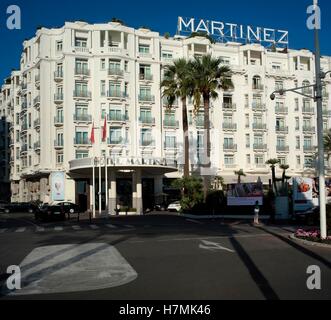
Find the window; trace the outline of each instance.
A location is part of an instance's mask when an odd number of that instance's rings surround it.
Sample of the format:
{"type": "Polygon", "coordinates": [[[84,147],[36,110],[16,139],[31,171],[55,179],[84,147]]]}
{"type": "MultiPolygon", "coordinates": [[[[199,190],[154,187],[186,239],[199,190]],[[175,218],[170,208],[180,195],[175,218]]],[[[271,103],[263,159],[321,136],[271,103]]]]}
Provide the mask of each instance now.
{"type": "Polygon", "coordinates": [[[235,164],[234,157],[233,155],[226,155],[225,154],[224,159],[225,166],[233,166],[235,164]]]}
{"type": "Polygon", "coordinates": [[[77,47],[86,48],[87,46],[87,40],[86,38],[82,38],[76,37],[75,40],[75,46],[77,47]]]}
{"type": "Polygon", "coordinates": [[[64,157],[63,152],[57,152],[56,155],[56,163],[59,164],[63,164],[64,160],[64,157]]]}
{"type": "Polygon", "coordinates": [[[284,86],[283,81],[276,81],[275,84],[275,89],[276,91],[283,90],[284,86]]]}
{"type": "Polygon", "coordinates": [[[287,164],[286,157],[278,157],[279,163],[281,165],[286,165],[287,164]]]}
{"type": "Polygon", "coordinates": [[[297,136],[296,139],[296,149],[299,150],[300,150],[301,146],[301,141],[299,140],[301,140],[299,136],[297,136]]]}
{"type": "Polygon", "coordinates": [[[83,75],[87,75],[89,74],[88,65],[88,60],[82,59],[76,59],[75,64],[75,70],[76,74],[83,75]]]}
{"type": "Polygon", "coordinates": [[[312,138],[310,137],[305,137],[304,140],[304,148],[308,150],[312,148],[312,138]]]}
{"type": "Polygon", "coordinates": [[[142,80],[151,80],[151,66],[149,65],[140,65],[139,68],[139,79],[142,80]]]}
{"type": "Polygon", "coordinates": [[[249,128],[250,126],[250,121],[249,114],[246,114],[245,117],[245,124],[246,128],[249,128]]]}
{"type": "Polygon", "coordinates": [[[295,111],[299,111],[299,100],[297,97],[295,100],[295,111]]]}
{"type": "Polygon", "coordinates": [[[257,146],[262,146],[264,141],[263,136],[257,135],[258,136],[254,136],[254,145],[257,146]]]}
{"type": "Polygon", "coordinates": [[[246,134],[246,148],[250,148],[250,135],[248,134],[246,134]]]}
{"type": "Polygon", "coordinates": [[[106,31],[102,30],[101,32],[100,30],[100,47],[104,47],[106,43],[106,31]]]}
{"type": "Polygon", "coordinates": [[[101,87],[101,93],[100,91],[101,96],[106,96],[106,82],[105,80],[101,80],[100,89],[101,87]]]}
{"type": "Polygon", "coordinates": [[[295,118],[295,122],[296,126],[295,124],[295,130],[298,131],[300,130],[300,121],[298,117],[295,118]]]}
{"type": "Polygon", "coordinates": [[[140,112],[140,121],[143,123],[151,123],[152,121],[152,115],[151,110],[147,109],[141,109],[140,112]]]}
{"type": "Polygon", "coordinates": [[[63,114],[63,110],[64,109],[60,108],[56,110],[56,122],[59,123],[63,123],[64,119],[63,114]]]}
{"type": "Polygon", "coordinates": [[[172,149],[176,148],[176,136],[172,135],[168,133],[166,133],[165,140],[165,147],[168,148],[172,148],[172,149]]]}
{"type": "Polygon", "coordinates": [[[62,132],[57,132],[56,137],[56,145],[59,146],[63,146],[64,144],[64,137],[62,132]]]}
{"type": "Polygon", "coordinates": [[[299,168],[301,165],[301,157],[300,156],[296,156],[296,164],[299,168]]]}
{"type": "Polygon", "coordinates": [[[61,41],[57,41],[56,44],[56,51],[58,52],[62,52],[63,48],[63,42],[61,41]]]}
{"type": "Polygon", "coordinates": [[[258,166],[263,166],[265,165],[264,156],[262,155],[255,155],[254,157],[255,165],[258,166]]]}
{"type": "Polygon", "coordinates": [[[77,131],[75,135],[75,140],[76,144],[80,144],[84,145],[85,144],[89,144],[89,141],[88,132],[81,132],[77,131]]]}
{"type": "Polygon", "coordinates": [[[276,64],[276,63],[272,65],[272,69],[275,71],[280,71],[281,69],[281,65],[280,64],[276,64]]]}
{"type": "Polygon", "coordinates": [[[149,129],[141,129],[141,145],[143,146],[147,146],[151,145],[153,141],[152,136],[152,131],[149,129]]]}
{"type": "Polygon", "coordinates": [[[250,165],[251,163],[251,157],[248,153],[246,156],[246,161],[247,165],[250,165]]]}
{"type": "Polygon", "coordinates": [[[139,53],[145,54],[149,54],[150,52],[150,47],[149,45],[139,44],[139,53]]]}
{"type": "Polygon", "coordinates": [[[113,127],[111,128],[110,129],[110,144],[118,144],[122,142],[122,128],[118,127],[113,127]]]}
{"type": "Polygon", "coordinates": [[[246,93],[245,98],[245,107],[248,108],[249,106],[249,97],[246,93]]]}
{"type": "Polygon", "coordinates": [[[88,158],[89,156],[89,152],[86,150],[77,150],[76,153],[76,159],[81,159],[88,158]]]}
{"type": "Polygon", "coordinates": [[[88,118],[88,105],[84,105],[78,104],[75,107],[75,113],[76,119],[83,120],[88,118]]]}
{"type": "Polygon", "coordinates": [[[166,51],[162,51],[162,59],[167,60],[172,60],[173,58],[173,53],[171,52],[166,51]]]}
{"type": "Polygon", "coordinates": [[[285,138],[283,137],[277,137],[277,147],[280,148],[284,148],[286,143],[285,138]]]}
{"type": "Polygon", "coordinates": [[[122,113],[121,109],[114,109],[114,107],[112,107],[109,111],[109,120],[116,121],[124,120],[122,118],[122,113]]]}
{"type": "Polygon", "coordinates": [[[101,70],[105,70],[106,66],[106,59],[101,59],[100,64],[101,70]]]}
{"type": "Polygon", "coordinates": [[[121,95],[121,83],[117,82],[109,82],[109,86],[110,96],[120,97],[121,95]]]}
{"type": "Polygon", "coordinates": [[[128,61],[125,61],[124,66],[125,73],[126,72],[128,72],[128,63],[129,65],[128,61]]]}
{"type": "Polygon", "coordinates": [[[88,91],[88,87],[87,83],[83,82],[76,82],[75,85],[75,94],[80,97],[83,96],[87,96],[88,91]]]}
{"type": "Polygon", "coordinates": [[[232,149],[234,145],[234,139],[232,137],[228,138],[230,137],[226,137],[225,139],[224,137],[224,149],[232,149]]]}
{"type": "Polygon", "coordinates": [[[307,168],[313,168],[314,166],[314,160],[313,158],[309,156],[305,156],[304,159],[304,167],[307,168]]]}
{"type": "Polygon", "coordinates": [[[140,87],[140,96],[144,98],[149,97],[151,97],[151,87],[140,87]]]}
{"type": "Polygon", "coordinates": [[[232,60],[228,57],[220,57],[221,64],[226,65],[230,65],[230,60],[232,60]]]}

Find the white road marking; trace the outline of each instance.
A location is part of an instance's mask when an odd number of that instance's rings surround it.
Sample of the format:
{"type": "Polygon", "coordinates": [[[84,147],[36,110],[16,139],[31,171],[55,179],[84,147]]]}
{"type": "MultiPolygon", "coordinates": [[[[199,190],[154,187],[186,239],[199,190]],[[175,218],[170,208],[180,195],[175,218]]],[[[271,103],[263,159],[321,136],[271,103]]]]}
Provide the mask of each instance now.
{"type": "Polygon", "coordinates": [[[26,231],[26,228],[24,227],[20,228],[19,228],[14,232],[18,233],[22,233],[26,231]]]}
{"type": "Polygon", "coordinates": [[[231,253],[235,253],[236,252],[232,250],[222,246],[219,244],[214,242],[203,240],[202,241],[203,244],[200,244],[199,247],[201,249],[210,250],[208,251],[223,250],[231,253]]]}
{"type": "Polygon", "coordinates": [[[0,234],[3,233],[4,233],[8,230],[6,229],[0,229],[0,234]]]}
{"type": "Polygon", "coordinates": [[[54,227],[54,231],[59,232],[64,230],[63,227],[54,227]]]}
{"type": "Polygon", "coordinates": [[[90,227],[92,230],[96,230],[100,228],[96,225],[90,225],[90,227]]]}
{"type": "Polygon", "coordinates": [[[105,225],[109,228],[113,229],[117,229],[117,226],[110,224],[105,225]]]}
{"type": "Polygon", "coordinates": [[[203,223],[199,221],[190,219],[186,219],[186,221],[198,224],[202,225],[203,223]]]}
{"type": "Polygon", "coordinates": [[[78,231],[83,229],[79,226],[75,225],[71,227],[74,229],[72,230],[78,231]]]}

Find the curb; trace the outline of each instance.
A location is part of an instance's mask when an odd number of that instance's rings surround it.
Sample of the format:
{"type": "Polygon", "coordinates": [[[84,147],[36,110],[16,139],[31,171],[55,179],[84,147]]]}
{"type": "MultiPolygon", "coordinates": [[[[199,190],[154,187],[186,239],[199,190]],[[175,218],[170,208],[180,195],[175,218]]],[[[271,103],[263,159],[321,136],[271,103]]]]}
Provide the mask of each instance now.
{"type": "Polygon", "coordinates": [[[296,237],[295,234],[293,234],[289,236],[290,239],[303,244],[310,246],[320,247],[325,248],[331,249],[331,245],[327,244],[320,243],[306,240],[302,239],[296,237]]]}
{"type": "MultiPolygon", "coordinates": [[[[255,216],[251,215],[213,215],[199,216],[186,214],[182,214],[179,216],[186,218],[198,220],[209,219],[229,219],[234,220],[232,219],[239,220],[253,220],[255,216]]],[[[270,216],[260,216],[259,219],[262,220],[266,220],[270,219],[270,216]]]]}

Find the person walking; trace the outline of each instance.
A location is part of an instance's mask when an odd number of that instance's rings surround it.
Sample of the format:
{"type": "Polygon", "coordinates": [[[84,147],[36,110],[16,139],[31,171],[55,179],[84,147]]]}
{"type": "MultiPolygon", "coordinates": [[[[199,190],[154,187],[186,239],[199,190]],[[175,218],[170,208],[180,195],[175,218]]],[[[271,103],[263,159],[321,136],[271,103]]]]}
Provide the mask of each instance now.
{"type": "Polygon", "coordinates": [[[254,223],[255,225],[259,225],[260,224],[259,221],[259,216],[260,210],[259,201],[256,201],[254,209],[254,223]]]}

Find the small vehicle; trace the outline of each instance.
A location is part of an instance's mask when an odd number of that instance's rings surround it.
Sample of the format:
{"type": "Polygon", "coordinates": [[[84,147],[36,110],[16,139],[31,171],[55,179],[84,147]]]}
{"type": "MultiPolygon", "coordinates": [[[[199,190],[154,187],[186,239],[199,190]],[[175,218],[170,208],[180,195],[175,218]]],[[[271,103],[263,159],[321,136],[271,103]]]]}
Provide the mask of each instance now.
{"type": "Polygon", "coordinates": [[[181,206],[180,201],[176,201],[176,202],[170,204],[167,209],[170,212],[180,212],[181,210],[181,206]]]}
{"type": "Polygon", "coordinates": [[[319,207],[315,207],[306,211],[300,212],[296,212],[294,215],[294,220],[302,222],[307,225],[312,226],[318,225],[320,217],[320,209],[319,207]]]}
{"type": "Polygon", "coordinates": [[[7,213],[34,213],[39,210],[39,208],[36,204],[32,203],[9,203],[4,206],[4,212],[7,213]]]}
{"type": "Polygon", "coordinates": [[[4,212],[5,211],[5,207],[9,204],[8,203],[4,201],[0,201],[0,212],[4,212]]]}
{"type": "Polygon", "coordinates": [[[166,204],[159,204],[155,205],[155,211],[159,211],[163,212],[167,210],[167,208],[166,204]]]}
{"type": "Polygon", "coordinates": [[[36,220],[66,220],[66,216],[70,221],[70,215],[73,214],[78,214],[82,213],[82,212],[79,206],[73,203],[67,202],[58,202],[60,203],[50,204],[46,204],[40,207],[40,208],[39,212],[36,212],[35,217],[36,220]]]}

